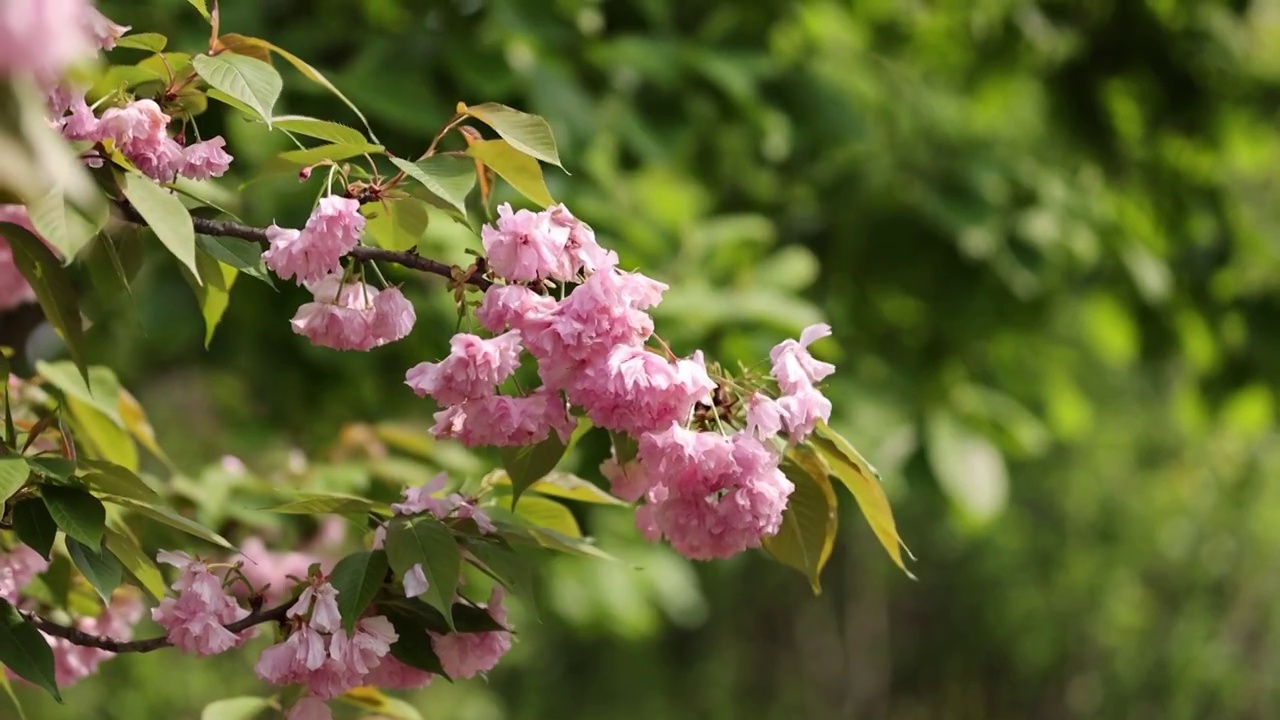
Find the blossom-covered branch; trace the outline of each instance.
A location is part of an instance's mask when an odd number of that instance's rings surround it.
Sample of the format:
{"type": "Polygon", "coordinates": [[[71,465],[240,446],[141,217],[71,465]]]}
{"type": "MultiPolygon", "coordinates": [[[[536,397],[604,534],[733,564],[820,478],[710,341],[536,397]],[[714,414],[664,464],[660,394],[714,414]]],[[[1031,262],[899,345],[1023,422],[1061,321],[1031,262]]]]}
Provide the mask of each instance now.
{"type": "MultiPolygon", "coordinates": [[[[174,645],[167,636],[124,642],[118,641],[108,637],[88,633],[73,627],[59,624],[45,618],[32,614],[26,615],[37,628],[48,635],[64,639],[73,644],[119,654],[124,653],[147,653],[174,645]]],[[[238,634],[248,629],[264,623],[283,621],[293,601],[290,601],[271,608],[251,613],[241,620],[225,625],[225,629],[233,634],[238,634]]]]}
{"type": "MultiPolygon", "coordinates": [[[[368,246],[358,246],[348,254],[359,261],[373,261],[386,262],[450,279],[454,278],[454,268],[447,264],[420,255],[414,251],[397,251],[368,246]]],[[[238,238],[269,247],[268,229],[247,225],[233,221],[208,219],[193,216],[192,220],[195,231],[203,235],[238,238]]],[[[140,214],[129,203],[119,203],[125,219],[137,224],[147,224],[140,214]]],[[[464,281],[483,290],[488,289],[493,283],[478,274],[473,274],[464,281]]]]}

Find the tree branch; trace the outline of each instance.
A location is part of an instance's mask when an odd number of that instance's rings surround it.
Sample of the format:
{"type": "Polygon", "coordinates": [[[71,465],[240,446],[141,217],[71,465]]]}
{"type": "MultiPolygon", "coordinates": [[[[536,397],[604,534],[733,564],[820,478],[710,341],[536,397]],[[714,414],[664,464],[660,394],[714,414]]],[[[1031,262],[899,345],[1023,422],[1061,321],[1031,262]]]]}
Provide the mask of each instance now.
{"type": "MultiPolygon", "coordinates": [[[[119,641],[106,637],[89,634],[75,628],[59,624],[33,614],[23,613],[37,628],[48,635],[64,639],[78,646],[94,648],[114,653],[146,653],[172,646],[167,637],[162,636],[143,640],[127,641],[119,641]]],[[[284,620],[288,609],[294,604],[294,599],[270,609],[256,611],[243,619],[225,626],[228,631],[237,634],[252,627],[269,622],[278,622],[284,620]]]]}
{"type": "MultiPolygon", "coordinates": [[[[377,261],[397,264],[404,267],[440,276],[449,279],[453,279],[453,267],[441,262],[421,256],[415,251],[396,251],[360,245],[353,249],[350,256],[361,261],[377,261]]],[[[266,229],[242,224],[234,221],[206,219],[192,216],[195,232],[205,235],[237,238],[256,243],[264,248],[269,245],[266,229]]],[[[147,225],[145,219],[127,202],[119,202],[118,206],[126,220],[135,224],[147,225]]],[[[494,283],[474,273],[465,283],[486,291],[494,283]]]]}

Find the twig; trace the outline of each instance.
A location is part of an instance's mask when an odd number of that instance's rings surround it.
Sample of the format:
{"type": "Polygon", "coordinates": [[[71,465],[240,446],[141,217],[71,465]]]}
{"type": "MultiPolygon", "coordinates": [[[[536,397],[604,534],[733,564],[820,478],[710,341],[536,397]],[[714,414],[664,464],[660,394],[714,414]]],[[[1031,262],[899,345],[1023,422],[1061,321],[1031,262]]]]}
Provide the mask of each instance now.
{"type": "MultiPolygon", "coordinates": [[[[454,277],[453,268],[446,264],[420,255],[415,251],[396,251],[362,245],[353,249],[349,256],[361,261],[377,261],[390,263],[450,279],[454,277]]],[[[242,224],[234,221],[191,217],[196,233],[205,235],[237,238],[256,243],[264,247],[269,245],[266,229],[242,224]]],[[[146,225],[145,219],[130,204],[122,202],[118,205],[125,219],[135,224],[146,225]]],[[[464,282],[486,291],[493,284],[490,280],[473,273],[464,282]]]]}
{"type": "MultiPolygon", "coordinates": [[[[141,640],[122,642],[106,637],[89,634],[76,628],[62,625],[36,615],[23,613],[37,628],[48,635],[64,639],[78,646],[94,648],[114,653],[146,653],[169,647],[173,644],[164,636],[141,640]]],[[[235,634],[264,623],[283,621],[288,610],[294,603],[294,599],[285,603],[269,609],[255,612],[241,620],[224,626],[227,630],[235,634]]]]}

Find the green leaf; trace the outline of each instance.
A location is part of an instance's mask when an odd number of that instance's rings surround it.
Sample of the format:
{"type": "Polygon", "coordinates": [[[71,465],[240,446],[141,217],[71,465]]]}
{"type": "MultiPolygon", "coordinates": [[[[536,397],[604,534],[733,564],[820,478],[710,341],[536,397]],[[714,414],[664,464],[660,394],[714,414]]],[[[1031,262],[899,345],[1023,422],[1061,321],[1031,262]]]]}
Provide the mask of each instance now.
{"type": "Polygon", "coordinates": [[[249,108],[266,122],[269,129],[272,125],[273,109],[283,87],[283,82],[278,72],[269,64],[261,60],[243,55],[224,53],[216,56],[198,55],[192,58],[193,69],[211,87],[237,100],[249,108]]]}
{"type": "Polygon", "coordinates": [[[279,129],[339,144],[360,145],[368,142],[360,131],[339,123],[309,117],[308,116],[280,116],[273,119],[274,126],[279,129]]]}
{"type": "Polygon", "coordinates": [[[7,601],[0,599],[0,663],[7,667],[20,677],[48,691],[59,703],[63,703],[56,681],[54,659],[52,651],[45,639],[33,625],[19,614],[17,610],[7,601]]]}
{"type": "Polygon", "coordinates": [[[63,480],[69,479],[76,472],[76,464],[72,461],[62,457],[50,455],[40,455],[25,458],[27,464],[30,469],[48,478],[63,480]]]}
{"type": "Polygon", "coordinates": [[[56,256],[38,239],[22,227],[6,223],[0,223],[0,233],[8,242],[13,252],[13,261],[23,276],[33,288],[45,316],[66,342],[68,351],[81,374],[87,377],[87,364],[84,355],[84,343],[83,330],[77,296],[71,278],[56,256]]]}
{"type": "Polygon", "coordinates": [[[71,412],[71,418],[77,440],[84,444],[91,455],[127,468],[136,469],[139,461],[137,447],[132,438],[119,421],[114,421],[98,408],[74,397],[67,397],[66,402],[71,412]]]}
{"type": "MultiPolygon", "coordinates": [[[[631,504],[612,495],[591,482],[568,472],[552,471],[528,487],[527,491],[549,496],[589,503],[630,507],[631,504]]],[[[505,471],[495,471],[483,480],[485,487],[509,488],[512,482],[505,471]]]]}
{"type": "Polygon", "coordinates": [[[15,504],[13,511],[13,524],[14,530],[20,540],[47,560],[51,558],[51,551],[56,538],[57,525],[42,501],[38,499],[29,499],[15,504]]]}
{"type": "Polygon", "coordinates": [[[466,107],[466,113],[490,126],[515,149],[526,155],[562,167],[559,157],[555,139],[549,124],[540,116],[527,113],[496,103],[486,103],[479,105],[466,107]]]}
{"type": "Polygon", "coordinates": [[[467,211],[466,200],[476,181],[474,164],[452,156],[435,155],[415,162],[393,157],[391,161],[407,175],[422,184],[427,190],[465,215],[467,211]]]}
{"type": "Polygon", "coordinates": [[[376,142],[377,140],[368,121],[365,116],[353,102],[349,99],[319,71],[295,55],[267,41],[257,38],[245,38],[246,41],[259,43],[261,47],[267,48],[283,58],[298,70],[302,75],[325,88],[341,100],[346,106],[352,110],[365,126],[370,138],[376,142]]]}
{"type": "Polygon", "coordinates": [[[120,186],[123,193],[164,246],[191,272],[197,274],[194,227],[189,212],[177,197],[142,175],[134,173],[124,173],[121,179],[120,186]]]}
{"type": "Polygon", "coordinates": [[[402,251],[417,247],[430,223],[426,204],[418,199],[409,197],[402,199],[366,204],[360,210],[368,219],[365,232],[376,241],[377,246],[392,250],[402,251]]]}
{"type": "Polygon", "coordinates": [[[229,305],[230,293],[239,273],[235,268],[220,262],[208,253],[198,248],[196,252],[196,263],[199,273],[199,281],[194,280],[190,273],[186,275],[187,281],[191,284],[204,321],[205,329],[204,343],[206,350],[210,345],[218,324],[229,305]]]}
{"type": "Polygon", "coordinates": [[[780,467],[795,486],[783,515],[781,528],[777,534],[763,538],[763,547],[768,554],[780,562],[798,570],[808,579],[815,594],[821,594],[820,575],[833,550],[838,527],[837,500],[829,479],[830,469],[820,456],[805,447],[790,450],[780,467]]]}
{"type": "Polygon", "coordinates": [[[253,720],[272,707],[272,703],[269,698],[247,697],[236,697],[216,701],[206,706],[201,713],[200,720],[253,720]]]}
{"type": "Polygon", "coordinates": [[[528,601],[530,608],[536,612],[533,572],[529,560],[505,542],[493,542],[486,539],[467,540],[466,546],[473,558],[483,564],[485,570],[510,591],[528,601]]]}
{"type": "Polygon", "coordinates": [[[350,633],[359,617],[369,605],[385,580],[389,567],[386,552],[379,550],[353,553],[339,561],[330,574],[330,582],[338,592],[337,600],[344,627],[350,633]]]}
{"type": "Polygon", "coordinates": [[[19,720],[27,720],[27,717],[18,697],[14,691],[6,673],[0,672],[0,687],[3,687],[5,692],[18,715],[19,720]]]}
{"type": "Polygon", "coordinates": [[[281,162],[272,165],[286,164],[298,166],[311,166],[325,160],[338,161],[366,154],[381,154],[384,150],[382,146],[364,142],[357,143],[332,143],[309,148],[287,151],[278,155],[276,159],[281,162]]]}
{"type": "Polygon", "coordinates": [[[513,543],[540,549],[547,549],[573,555],[617,562],[618,558],[598,548],[586,538],[573,538],[551,529],[527,526],[516,516],[508,514],[508,518],[500,518],[498,513],[506,513],[500,508],[490,508],[494,521],[503,538],[513,543]]]}
{"type": "Polygon", "coordinates": [[[81,465],[91,470],[80,478],[92,488],[103,493],[136,499],[145,502],[151,502],[159,499],[158,495],[137,473],[126,467],[108,461],[98,460],[81,460],[81,465]]]}
{"type": "Polygon", "coordinates": [[[555,203],[547,188],[541,167],[536,160],[513,147],[504,140],[488,140],[472,143],[467,150],[468,155],[479,160],[508,182],[512,187],[531,201],[544,208],[555,203]]]}
{"type": "Polygon", "coordinates": [[[105,534],[105,546],[136,581],[139,587],[146,591],[154,600],[159,601],[164,597],[166,590],[164,579],[159,569],[133,538],[112,528],[108,527],[105,534]]]}
{"type": "Polygon", "coordinates": [[[388,511],[388,507],[357,496],[331,493],[299,493],[299,499],[267,509],[273,512],[288,514],[337,514],[346,513],[365,514],[376,511],[388,511]]]}
{"type": "Polygon", "coordinates": [[[116,42],[116,47],[130,48],[155,52],[162,52],[167,45],[168,40],[164,35],[149,32],[147,33],[135,33],[119,38],[116,42]]]}
{"type": "Polygon", "coordinates": [[[535,527],[549,529],[570,538],[582,538],[582,532],[572,512],[569,508],[553,500],[537,496],[526,496],[515,511],[516,515],[535,527]]]}
{"type": "Polygon", "coordinates": [[[373,713],[380,718],[391,718],[397,720],[422,720],[421,716],[412,706],[401,700],[386,695],[376,688],[365,686],[353,689],[338,697],[337,700],[369,713],[373,713]]]}
{"type": "Polygon", "coordinates": [[[90,405],[117,423],[123,423],[119,411],[118,398],[121,388],[118,379],[111,369],[101,366],[93,366],[88,369],[87,380],[77,372],[73,364],[63,361],[55,362],[37,361],[36,369],[40,376],[69,398],[76,398],[90,405]]]}
{"type": "Polygon", "coordinates": [[[820,420],[814,434],[808,442],[829,464],[835,477],[841,481],[852,493],[865,517],[883,546],[895,563],[910,577],[915,578],[906,568],[903,559],[903,552],[912,557],[898,534],[890,505],[882,487],[879,474],[853,447],[850,443],[820,420]]]}
{"type": "Polygon", "coordinates": [[[525,490],[552,471],[563,456],[567,447],[553,431],[547,439],[535,445],[529,445],[511,448],[502,448],[501,453],[504,468],[511,481],[513,492],[513,503],[518,501],[525,490]]]}
{"type": "Polygon", "coordinates": [[[41,490],[42,497],[50,515],[60,529],[64,531],[69,538],[74,538],[91,547],[96,547],[100,545],[105,526],[105,509],[99,500],[83,490],[66,486],[44,485],[41,490]]]}
{"type": "Polygon", "coordinates": [[[423,597],[429,604],[443,613],[448,626],[452,629],[454,625],[452,605],[461,570],[461,555],[457,542],[449,529],[434,518],[425,516],[394,518],[389,522],[385,546],[388,559],[397,579],[402,579],[405,573],[416,564],[420,564],[430,586],[423,597]]]}
{"type": "Polygon", "coordinates": [[[23,486],[30,474],[30,470],[23,457],[0,458],[0,507],[23,486]]]}
{"type": "Polygon", "coordinates": [[[237,238],[218,237],[198,235],[197,240],[198,247],[222,264],[229,266],[274,287],[274,283],[262,260],[262,248],[255,243],[237,238]]]}
{"type": "Polygon", "coordinates": [[[109,602],[111,595],[120,584],[123,577],[123,567],[113,554],[106,552],[105,545],[99,544],[96,550],[81,543],[70,537],[66,541],[67,551],[72,561],[105,602],[109,602]]]}
{"type": "MultiPolygon", "coordinates": [[[[189,4],[193,6],[206,20],[211,20],[211,16],[207,8],[206,0],[188,0],[189,4]]],[[[208,719],[202,718],[202,720],[206,720],[208,719]]]]}
{"type": "Polygon", "coordinates": [[[391,623],[398,637],[397,641],[391,645],[390,652],[393,657],[408,666],[450,679],[433,648],[431,638],[427,633],[426,627],[410,613],[402,612],[388,606],[380,607],[380,611],[391,623]]]}
{"type": "Polygon", "coordinates": [[[195,521],[178,514],[172,510],[130,498],[109,495],[102,497],[103,500],[126,508],[161,523],[228,550],[237,550],[226,539],[195,521]]]}
{"type": "Polygon", "coordinates": [[[635,459],[638,453],[638,441],[630,435],[625,433],[614,431],[608,431],[611,441],[615,458],[621,466],[635,459]]]}
{"type": "Polygon", "coordinates": [[[121,418],[125,426],[139,443],[145,447],[161,460],[172,467],[172,463],[164,452],[158,445],[153,429],[143,409],[136,399],[127,390],[121,389],[118,398],[118,405],[121,418]]]}
{"type": "Polygon", "coordinates": [[[49,193],[27,205],[30,220],[39,234],[60,253],[67,264],[75,257],[106,224],[108,214],[106,206],[101,206],[101,211],[95,218],[87,218],[71,205],[62,188],[55,188],[49,193]]]}

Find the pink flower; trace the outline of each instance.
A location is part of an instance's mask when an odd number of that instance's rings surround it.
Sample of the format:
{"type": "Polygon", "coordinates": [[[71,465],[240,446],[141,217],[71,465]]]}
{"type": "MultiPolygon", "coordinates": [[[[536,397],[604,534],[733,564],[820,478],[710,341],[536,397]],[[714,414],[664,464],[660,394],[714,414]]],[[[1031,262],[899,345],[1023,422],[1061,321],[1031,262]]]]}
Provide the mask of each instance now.
{"type": "Polygon", "coordinates": [[[197,180],[204,180],[213,177],[220,177],[225,173],[234,158],[225,151],[225,139],[219,136],[186,147],[183,151],[183,163],[177,172],[182,176],[197,180]]]}
{"type": "Polygon", "coordinates": [[[548,318],[558,307],[557,301],[549,296],[541,295],[526,287],[519,285],[497,285],[486,291],[480,306],[474,312],[479,323],[492,333],[500,333],[509,328],[520,330],[548,322],[548,318]]]}
{"type": "Polygon", "coordinates": [[[766,440],[777,435],[783,427],[783,411],[778,402],[760,393],[755,393],[748,401],[746,415],[747,431],[761,440],[766,440]]]}
{"type": "Polygon", "coordinates": [[[98,133],[101,138],[110,138],[119,150],[142,172],[152,178],[164,182],[172,182],[185,162],[183,147],[166,134],[170,119],[155,102],[149,99],[135,101],[122,108],[110,108],[103,113],[98,125],[98,133]]]}
{"type": "MultiPolygon", "coordinates": [[[[431,634],[432,646],[440,660],[444,671],[453,679],[469,678],[490,671],[512,646],[511,633],[504,630],[480,633],[455,633],[444,635],[431,634]]],[[[506,624],[506,611],[502,604],[504,593],[501,586],[495,586],[487,606],[490,616],[500,624],[506,624]]]]}
{"type": "MultiPolygon", "coordinates": [[[[446,487],[447,477],[446,473],[440,473],[427,483],[415,488],[409,488],[403,491],[404,502],[391,505],[392,509],[398,515],[408,515],[426,513],[443,520],[451,515],[474,520],[482,533],[491,533],[497,530],[485,512],[476,507],[473,502],[456,493],[451,493],[442,498],[436,495],[446,487]]],[[[414,593],[410,596],[415,596],[422,593],[414,593]]],[[[421,580],[425,583],[425,577],[421,580]]]]}
{"type": "Polygon", "coordinates": [[[285,614],[290,618],[297,618],[305,616],[309,613],[309,626],[320,632],[335,633],[341,625],[341,619],[336,600],[337,591],[329,582],[314,581],[303,591],[296,602],[285,614]]]}
{"type": "Polygon", "coordinates": [[[92,56],[94,52],[93,37],[86,31],[84,20],[94,11],[87,0],[4,0],[0,5],[0,77],[22,74],[42,78],[61,74],[69,65],[92,56]]]}
{"type": "Polygon", "coordinates": [[[330,633],[320,633],[309,623],[300,624],[286,640],[265,650],[254,668],[259,677],[274,684],[303,683],[312,696],[321,700],[330,699],[364,683],[366,676],[379,666],[398,637],[385,617],[375,616],[359,620],[350,639],[340,627],[330,633]]]}
{"type": "Polygon", "coordinates": [[[421,363],[408,371],[405,383],[421,397],[429,395],[442,405],[455,405],[470,399],[493,395],[496,386],[505,381],[519,365],[520,348],[520,335],[517,330],[487,340],[471,334],[457,334],[450,340],[451,350],[449,356],[437,363],[421,363]]]}
{"type": "Polygon", "coordinates": [[[406,597],[412,598],[417,597],[427,592],[430,585],[426,576],[420,563],[415,565],[403,574],[403,584],[406,597]]]}
{"type": "MultiPolygon", "coordinates": [[[[76,141],[98,141],[101,136],[100,122],[81,94],[71,99],[67,108],[70,114],[64,117],[59,117],[55,124],[66,139],[76,141]]],[[[59,116],[64,114],[59,112],[59,116]]]]}
{"type": "Polygon", "coordinates": [[[781,418],[791,441],[795,443],[802,442],[814,429],[819,419],[825,422],[830,418],[832,403],[821,392],[812,386],[808,386],[793,394],[784,395],[778,399],[777,404],[782,413],[781,418]]]}
{"type": "Polygon", "coordinates": [[[177,598],[165,598],[152,612],[152,619],[167,631],[167,639],[183,652],[204,656],[222,653],[238,645],[244,640],[223,627],[248,616],[248,611],[240,607],[234,597],[226,593],[219,578],[210,573],[206,565],[183,553],[165,551],[156,556],[159,561],[180,568],[181,574],[172,587],[178,594],[177,598]]]}
{"type": "Polygon", "coordinates": [[[535,213],[528,210],[513,211],[509,204],[505,203],[498,207],[499,218],[494,226],[485,225],[482,229],[482,243],[488,259],[488,264],[497,275],[510,281],[519,282],[533,281],[551,277],[556,274],[569,234],[569,227],[553,222],[547,213],[535,213]]]}
{"type": "Polygon", "coordinates": [[[647,493],[650,488],[650,481],[641,463],[634,459],[624,464],[619,464],[614,454],[600,465],[601,473],[610,481],[613,494],[619,498],[628,502],[636,502],[647,493]]]}
{"type": "Polygon", "coordinates": [[[583,408],[594,424],[608,429],[624,431],[636,436],[686,420],[697,402],[708,400],[709,393],[715,386],[708,376],[700,352],[691,358],[672,362],[641,347],[618,344],[602,362],[582,369],[567,390],[570,402],[583,408]]]}
{"type": "Polygon", "coordinates": [[[535,444],[547,438],[553,428],[565,443],[576,428],[576,421],[568,415],[567,407],[558,395],[541,388],[524,397],[496,395],[469,400],[459,405],[451,406],[435,414],[436,423],[430,430],[434,437],[456,439],[468,447],[492,446],[501,447],[535,444]]]}
{"type": "Polygon", "coordinates": [[[380,291],[364,283],[356,282],[343,284],[340,272],[308,284],[315,301],[301,305],[291,322],[295,332],[306,337],[315,345],[340,350],[366,351],[400,339],[407,323],[411,324],[412,320],[405,317],[405,306],[395,297],[400,292],[395,289],[380,291]],[[389,291],[393,297],[379,304],[378,299],[389,291]]]}
{"type": "Polygon", "coordinates": [[[48,569],[49,563],[35,551],[25,545],[16,545],[11,551],[0,555],[0,597],[13,605],[19,601],[19,592],[38,575],[48,569]]]}
{"type": "Polygon", "coordinates": [[[365,683],[370,686],[387,689],[415,689],[423,687],[431,682],[436,677],[431,673],[416,669],[397,660],[389,655],[382,658],[380,663],[365,679],[365,683]]]}
{"type": "Polygon", "coordinates": [[[651,477],[658,478],[647,495],[653,509],[644,516],[645,523],[668,538],[674,548],[686,557],[699,560],[728,557],[747,549],[759,546],[762,537],[775,534],[780,527],[782,514],[794,486],[778,469],[778,457],[750,434],[740,433],[727,437],[715,433],[693,432],[674,424],[668,430],[648,434],[641,438],[639,457],[651,477]]]}
{"type": "Polygon", "coordinates": [[[370,329],[372,334],[384,344],[401,340],[410,333],[416,323],[416,313],[413,306],[398,288],[390,287],[380,291],[374,299],[374,313],[370,329]]]}
{"type": "Polygon", "coordinates": [[[830,326],[823,324],[816,324],[803,329],[799,342],[792,340],[786,340],[774,347],[769,355],[773,363],[772,374],[784,394],[795,394],[828,376],[835,371],[834,365],[815,360],[808,351],[808,346],[818,339],[829,336],[831,332],[830,326]]]}
{"type": "Polygon", "coordinates": [[[548,209],[547,212],[553,226],[560,226],[569,230],[563,253],[551,277],[558,280],[571,280],[577,277],[579,273],[591,274],[602,268],[615,266],[619,260],[615,252],[606,250],[597,244],[594,231],[586,224],[577,219],[562,203],[548,209]]]}
{"type": "Polygon", "coordinates": [[[332,720],[332,713],[325,701],[309,696],[304,696],[294,703],[285,716],[286,720],[332,720]]]}
{"type": "Polygon", "coordinates": [[[269,249],[263,253],[263,260],[268,267],[283,279],[295,279],[300,284],[318,283],[341,270],[341,258],[350,253],[358,243],[365,225],[365,219],[359,212],[359,202],[353,199],[330,195],[322,197],[302,231],[288,231],[272,226],[268,231],[269,249]]]}
{"type": "Polygon", "coordinates": [[[89,7],[81,17],[82,23],[86,30],[94,39],[97,45],[103,50],[110,50],[114,48],[117,40],[130,30],[131,26],[122,26],[115,23],[94,8],[89,7]]]}

